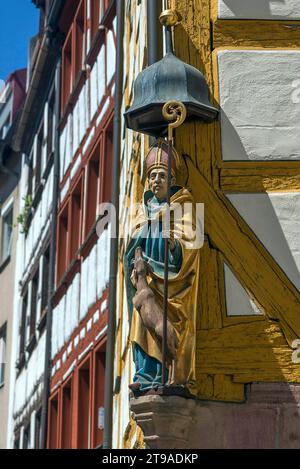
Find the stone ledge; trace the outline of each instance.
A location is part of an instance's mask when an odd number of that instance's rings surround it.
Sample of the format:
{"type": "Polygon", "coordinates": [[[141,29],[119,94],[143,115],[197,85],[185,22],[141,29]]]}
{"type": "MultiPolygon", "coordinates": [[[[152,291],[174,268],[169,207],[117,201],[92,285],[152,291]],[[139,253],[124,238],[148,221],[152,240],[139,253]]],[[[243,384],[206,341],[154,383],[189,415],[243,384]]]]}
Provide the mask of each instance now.
{"type": "Polygon", "coordinates": [[[190,430],[193,423],[193,417],[196,404],[195,400],[177,396],[161,395],[145,395],[138,397],[134,397],[130,399],[130,407],[136,421],[141,428],[144,434],[144,440],[147,447],[151,449],[183,449],[188,448],[190,430]]]}
{"type": "Polygon", "coordinates": [[[247,386],[247,398],[245,403],[234,403],[197,400],[178,395],[179,390],[171,387],[159,389],[143,395],[136,395],[130,399],[130,406],[137,424],[141,427],[147,447],[151,449],[300,449],[300,384],[282,383],[254,383],[247,386]]]}

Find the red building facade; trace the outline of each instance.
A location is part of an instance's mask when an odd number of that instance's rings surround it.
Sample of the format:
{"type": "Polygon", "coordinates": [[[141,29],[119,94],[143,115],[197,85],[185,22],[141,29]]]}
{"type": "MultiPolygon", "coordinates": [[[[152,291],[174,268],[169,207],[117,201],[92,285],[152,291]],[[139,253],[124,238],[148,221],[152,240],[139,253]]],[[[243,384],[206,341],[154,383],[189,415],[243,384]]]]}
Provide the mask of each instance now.
{"type": "Polygon", "coordinates": [[[105,357],[109,268],[110,226],[106,228],[101,236],[97,237],[96,226],[100,218],[99,205],[111,200],[111,170],[113,133],[112,129],[115,59],[116,26],[114,1],[83,0],[72,2],[72,8],[65,8],[60,19],[61,27],[66,32],[65,41],[62,49],[60,143],[60,177],[57,227],[56,282],[53,301],[52,340],[52,371],[48,415],[48,448],[93,448],[101,446],[103,438],[105,357]]]}

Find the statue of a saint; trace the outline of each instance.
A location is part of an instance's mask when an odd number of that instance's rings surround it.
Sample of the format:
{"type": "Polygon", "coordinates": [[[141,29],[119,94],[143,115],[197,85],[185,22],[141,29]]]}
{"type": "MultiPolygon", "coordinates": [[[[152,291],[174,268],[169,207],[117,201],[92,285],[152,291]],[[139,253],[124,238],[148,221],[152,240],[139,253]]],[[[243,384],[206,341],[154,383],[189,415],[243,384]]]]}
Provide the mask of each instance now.
{"type": "MultiPolygon", "coordinates": [[[[192,196],[186,188],[176,185],[176,177],[180,172],[181,162],[176,150],[172,147],[172,170],[170,207],[179,206],[183,209],[180,219],[171,216],[167,240],[165,231],[164,218],[166,212],[168,145],[164,140],[160,140],[150,149],[145,161],[146,175],[149,189],[145,191],[143,203],[137,213],[134,224],[135,227],[125,253],[125,270],[128,301],[131,318],[130,334],[136,371],[130,388],[134,390],[147,391],[162,384],[162,336],[153,327],[149,327],[138,307],[141,294],[145,301],[153,301],[148,308],[150,316],[152,309],[163,309],[165,249],[165,242],[169,242],[168,275],[168,332],[173,341],[172,360],[172,372],[167,372],[168,384],[185,386],[191,393],[195,392],[195,353],[197,296],[199,279],[199,250],[191,248],[196,231],[185,228],[195,228],[194,210],[184,210],[184,205],[191,207],[193,203],[192,196]],[[142,293],[137,292],[139,278],[136,266],[138,261],[137,256],[147,262],[148,269],[140,269],[143,274],[142,293]],[[151,290],[149,295],[143,286],[151,290]],[[176,340],[172,339],[172,333],[176,340]]],[[[157,315],[152,318],[152,323],[156,321],[157,315]]],[[[171,358],[167,364],[171,366],[171,358]]]]}

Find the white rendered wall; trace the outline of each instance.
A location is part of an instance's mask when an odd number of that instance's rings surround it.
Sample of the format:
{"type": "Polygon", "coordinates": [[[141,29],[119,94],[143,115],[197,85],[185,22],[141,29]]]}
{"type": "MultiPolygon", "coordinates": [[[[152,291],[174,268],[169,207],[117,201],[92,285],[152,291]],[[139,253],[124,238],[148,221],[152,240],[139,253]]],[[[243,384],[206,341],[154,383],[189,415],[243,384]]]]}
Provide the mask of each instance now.
{"type": "Polygon", "coordinates": [[[224,19],[261,19],[272,20],[270,19],[279,20],[281,19],[286,20],[293,20],[300,19],[300,4],[299,0],[219,0],[218,13],[218,17],[224,19]]]}
{"type": "MultiPolygon", "coordinates": [[[[10,361],[10,384],[9,403],[8,416],[7,439],[7,448],[10,449],[14,447],[14,423],[13,414],[14,410],[15,390],[17,370],[15,365],[18,357],[19,341],[18,339],[19,335],[19,319],[21,308],[21,299],[18,294],[19,290],[19,283],[24,267],[25,237],[18,234],[18,238],[16,248],[16,256],[15,277],[14,281],[15,285],[14,289],[15,293],[13,301],[13,308],[12,341],[12,345],[10,361]]],[[[20,179],[19,208],[21,205],[22,197],[25,192],[27,181],[27,171],[22,171],[20,179]]],[[[22,168],[25,168],[25,156],[23,153],[22,158],[22,168]]]]}
{"type": "Polygon", "coordinates": [[[52,348],[51,355],[52,359],[68,341],[81,320],[85,318],[91,306],[95,304],[97,300],[101,298],[109,282],[110,237],[110,225],[104,231],[91,251],[81,265],[81,273],[76,274],[72,282],[67,291],[53,311],[52,338],[52,348]]]}
{"type": "Polygon", "coordinates": [[[225,288],[226,308],[226,312],[227,316],[248,316],[259,315],[263,314],[257,307],[250,297],[247,292],[241,284],[228,266],[224,262],[224,274],[225,288]]]}
{"type": "MultiPolygon", "coordinates": [[[[92,67],[90,75],[82,89],[72,112],[69,116],[60,136],[60,179],[62,180],[81,144],[86,135],[92,120],[100,108],[101,103],[105,112],[107,104],[104,99],[106,95],[107,87],[111,84],[115,69],[115,61],[116,51],[113,36],[113,30],[115,30],[116,24],[114,20],[111,31],[110,29],[107,34],[107,46],[101,46],[97,59],[92,67]]],[[[88,142],[93,135],[86,137],[88,142]]],[[[100,120],[97,120],[96,127],[100,124],[100,120]]],[[[86,149],[86,145],[83,146],[83,153],[86,149]]]]}
{"type": "MultiPolygon", "coordinates": [[[[16,423],[20,423],[24,417],[35,404],[41,395],[43,385],[41,381],[44,371],[45,349],[45,333],[41,336],[39,332],[35,331],[37,340],[37,344],[18,378],[15,366],[19,351],[19,329],[21,317],[22,303],[20,288],[20,283],[25,281],[30,270],[35,263],[40,264],[40,254],[42,245],[49,230],[49,221],[51,213],[53,186],[53,169],[51,169],[47,179],[43,181],[44,185],[41,198],[34,212],[27,236],[20,233],[21,229],[18,225],[17,255],[15,279],[15,290],[13,328],[13,347],[11,357],[11,386],[9,408],[9,423],[7,441],[7,445],[9,448],[13,447],[14,439],[14,427],[16,423]]],[[[20,211],[24,210],[24,198],[28,192],[28,178],[29,174],[25,156],[23,156],[20,186],[20,211]]],[[[42,153],[42,172],[45,168],[45,143],[44,141],[42,153]]],[[[37,320],[39,319],[40,311],[40,298],[37,304],[37,320]]],[[[48,116],[48,106],[46,102],[43,113],[44,117],[48,116]]],[[[45,120],[44,125],[45,130],[49,128],[49,124],[45,120]]],[[[33,148],[36,143],[36,138],[34,138],[33,148]]]]}
{"type": "Polygon", "coordinates": [[[300,51],[266,51],[226,50],[218,53],[219,88],[220,92],[222,146],[222,158],[227,161],[234,160],[300,160],[300,105],[295,81],[300,79],[300,51]]]}
{"type": "Polygon", "coordinates": [[[251,228],[295,286],[300,290],[300,193],[296,193],[240,194],[231,194],[227,196],[231,202],[251,228]]]}
{"type": "MultiPolygon", "coordinates": [[[[23,368],[16,382],[14,390],[14,400],[13,411],[14,415],[18,415],[18,419],[22,420],[22,412],[25,414],[27,410],[25,406],[32,405],[37,400],[39,391],[41,390],[41,385],[38,389],[38,393],[36,391],[38,383],[41,383],[44,371],[45,349],[45,339],[46,335],[44,331],[36,347],[29,358],[26,368],[23,368]]],[[[11,440],[10,444],[13,445],[13,435],[11,435],[11,440]]]]}

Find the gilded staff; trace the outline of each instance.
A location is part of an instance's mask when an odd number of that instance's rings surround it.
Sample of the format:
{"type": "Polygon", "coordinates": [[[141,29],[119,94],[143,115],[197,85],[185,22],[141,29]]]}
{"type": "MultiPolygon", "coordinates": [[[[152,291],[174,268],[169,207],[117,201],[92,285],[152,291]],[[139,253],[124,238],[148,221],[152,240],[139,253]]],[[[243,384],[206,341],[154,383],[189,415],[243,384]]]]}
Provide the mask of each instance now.
{"type": "MultiPolygon", "coordinates": [[[[168,129],[168,166],[167,189],[167,205],[165,222],[169,232],[167,237],[170,238],[170,209],[171,187],[171,159],[172,151],[173,133],[174,129],[180,126],[186,120],[187,113],[185,105],[181,102],[175,100],[166,101],[162,111],[163,117],[169,122],[168,129]]],[[[167,330],[168,308],[168,269],[169,247],[169,243],[165,241],[164,270],[164,292],[163,315],[163,332],[162,355],[162,385],[165,386],[166,382],[166,367],[167,345],[167,330]]]]}

